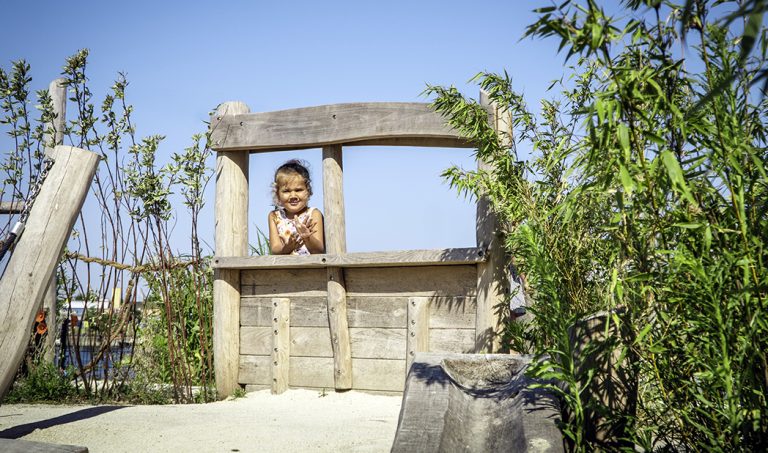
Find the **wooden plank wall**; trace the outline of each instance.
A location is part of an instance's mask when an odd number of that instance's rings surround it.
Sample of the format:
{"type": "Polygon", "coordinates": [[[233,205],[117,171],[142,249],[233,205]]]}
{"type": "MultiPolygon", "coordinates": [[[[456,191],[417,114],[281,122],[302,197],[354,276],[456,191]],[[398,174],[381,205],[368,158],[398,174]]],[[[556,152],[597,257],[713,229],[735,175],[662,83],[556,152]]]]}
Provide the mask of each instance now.
{"type": "MultiPolygon", "coordinates": [[[[421,322],[430,327],[425,342],[429,351],[471,353],[475,345],[475,325],[477,269],[475,265],[363,268],[344,268],[347,291],[347,315],[350,333],[352,362],[352,389],[401,392],[404,386],[409,348],[425,346],[407,338],[421,322]],[[408,308],[410,302],[426,303],[426,315],[419,314],[409,328],[409,313],[419,313],[408,308]]],[[[241,287],[239,384],[266,388],[273,384],[273,368],[274,338],[279,337],[274,331],[273,301],[277,298],[288,298],[290,316],[288,386],[308,388],[334,388],[334,365],[326,302],[327,284],[326,269],[265,269],[242,271],[241,287]]]]}

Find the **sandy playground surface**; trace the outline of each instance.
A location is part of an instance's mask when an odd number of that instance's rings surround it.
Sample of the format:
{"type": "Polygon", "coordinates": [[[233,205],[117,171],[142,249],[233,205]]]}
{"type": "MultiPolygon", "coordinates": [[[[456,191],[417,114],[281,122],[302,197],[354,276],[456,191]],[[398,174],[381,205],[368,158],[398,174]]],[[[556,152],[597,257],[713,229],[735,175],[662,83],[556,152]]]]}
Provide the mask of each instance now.
{"type": "Polygon", "coordinates": [[[328,392],[325,396],[316,390],[289,390],[281,395],[273,395],[267,390],[248,393],[246,397],[207,404],[152,406],[66,406],[44,405],[0,405],[0,438],[21,439],[31,441],[86,446],[91,453],[111,452],[388,452],[392,447],[402,396],[375,395],[352,391],[343,393],[328,392]]]}

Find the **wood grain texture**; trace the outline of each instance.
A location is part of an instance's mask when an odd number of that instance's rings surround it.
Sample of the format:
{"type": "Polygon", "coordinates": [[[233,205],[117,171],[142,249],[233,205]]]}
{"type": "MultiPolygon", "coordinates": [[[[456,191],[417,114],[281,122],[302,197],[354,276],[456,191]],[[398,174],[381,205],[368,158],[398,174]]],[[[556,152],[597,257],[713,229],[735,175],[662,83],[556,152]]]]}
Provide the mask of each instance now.
{"type": "MultiPolygon", "coordinates": [[[[353,359],[360,358],[404,359],[406,350],[406,329],[376,328],[350,328],[351,355],[353,359]]],[[[290,353],[292,357],[322,357],[333,358],[333,353],[330,334],[328,327],[290,327],[290,353]]],[[[241,327],[241,355],[269,355],[271,351],[270,347],[273,330],[268,327],[241,327]]]]}
{"type": "Polygon", "coordinates": [[[327,275],[325,269],[265,269],[263,270],[248,270],[242,272],[242,292],[244,296],[254,296],[261,295],[277,297],[314,296],[325,297],[327,292],[327,275]]]}
{"type": "Polygon", "coordinates": [[[454,266],[426,266],[414,268],[346,268],[347,293],[351,296],[365,295],[369,296],[378,295],[411,297],[416,296],[473,296],[476,290],[477,272],[475,265],[458,265],[454,266]]]}
{"type": "Polygon", "coordinates": [[[416,353],[421,352],[429,352],[430,329],[429,328],[429,297],[411,297],[408,301],[407,308],[408,312],[406,369],[410,369],[416,353]]]}
{"type": "Polygon", "coordinates": [[[289,358],[291,353],[290,334],[290,299],[286,298],[272,298],[271,301],[273,307],[272,314],[272,348],[271,352],[272,366],[272,371],[271,394],[281,394],[288,388],[289,372],[289,358]]]}
{"type": "Polygon", "coordinates": [[[239,257],[225,256],[215,256],[212,267],[223,269],[280,269],[303,268],[347,267],[390,267],[413,266],[457,265],[478,263],[485,260],[485,250],[481,248],[452,248],[450,249],[397,251],[377,252],[362,252],[339,254],[320,254],[300,256],[288,255],[272,255],[239,257]]]}
{"type": "MultiPolygon", "coordinates": [[[[328,327],[327,302],[324,294],[321,296],[299,297],[291,297],[291,327],[328,327]]],[[[266,327],[270,326],[271,320],[271,310],[270,305],[271,297],[255,296],[246,296],[242,298],[240,310],[241,314],[241,326],[266,327]]]]}
{"type": "Polygon", "coordinates": [[[336,255],[346,253],[346,237],[343,180],[343,161],[341,145],[323,146],[323,201],[324,211],[325,245],[327,253],[336,255]]]}
{"type": "MultiPolygon", "coordinates": [[[[46,131],[44,135],[45,152],[48,157],[55,157],[55,146],[63,144],[64,131],[66,124],[66,79],[58,78],[49,83],[49,92],[53,109],[54,117],[51,123],[46,124],[46,131]]],[[[55,269],[41,303],[42,308],[46,313],[46,321],[48,328],[45,338],[44,358],[47,363],[53,363],[55,358],[55,343],[58,331],[57,308],[57,284],[55,269]]]]}
{"type": "MultiPolygon", "coordinates": [[[[216,169],[215,220],[215,253],[228,256],[245,256],[248,251],[248,155],[241,153],[218,153],[216,169]]],[[[222,269],[214,273],[214,288],[213,339],[215,378],[218,398],[223,399],[231,395],[237,386],[239,354],[239,334],[240,270],[222,269]]],[[[249,112],[248,106],[240,102],[231,102],[220,105],[213,117],[218,118],[249,112]]],[[[215,127],[216,123],[212,118],[211,127],[215,127]]]]}
{"type": "Polygon", "coordinates": [[[353,144],[362,140],[368,145],[375,145],[381,142],[388,145],[399,144],[411,146],[420,142],[422,146],[433,138],[440,146],[459,147],[468,147],[467,141],[461,138],[456,131],[446,125],[446,121],[426,103],[349,103],[229,116],[216,116],[212,122],[211,133],[212,149],[219,151],[260,151],[298,149],[336,144],[353,144]],[[418,139],[413,144],[407,139],[418,139]]]}
{"type": "MultiPolygon", "coordinates": [[[[476,236],[477,246],[486,250],[486,261],[477,264],[477,296],[476,339],[475,352],[493,353],[499,350],[500,344],[501,320],[498,313],[505,300],[506,260],[497,217],[491,208],[489,199],[482,195],[478,198],[476,220],[476,236]]],[[[492,104],[487,94],[481,91],[480,102],[489,112],[489,122],[499,131],[499,111],[498,106],[492,104]]],[[[478,159],[478,170],[493,171],[493,167],[488,163],[478,159]]]]}
{"type": "Polygon", "coordinates": [[[72,227],[83,204],[100,159],[98,155],[89,151],[67,146],[59,146],[56,150],[57,158],[40,190],[29,216],[26,227],[9,259],[4,275],[0,282],[0,388],[0,399],[5,396],[13,380],[27,348],[30,329],[41,299],[49,283],[63,247],[69,237],[72,227]]]}
{"type": "Polygon", "coordinates": [[[429,348],[429,352],[473,353],[475,345],[475,328],[467,329],[430,329],[429,348]]]}
{"type": "Polygon", "coordinates": [[[15,214],[20,213],[23,209],[23,203],[19,202],[0,202],[0,214],[15,214]]]}
{"type": "Polygon", "coordinates": [[[328,316],[332,347],[334,354],[334,366],[335,388],[341,390],[352,388],[352,370],[350,336],[348,324],[347,313],[345,282],[343,269],[332,267],[327,269],[327,292],[328,316]]]}
{"type": "MultiPolygon", "coordinates": [[[[406,328],[408,296],[371,296],[359,295],[347,297],[347,317],[350,328],[406,328]]],[[[471,297],[430,297],[430,328],[475,328],[475,299],[471,297]]],[[[291,297],[291,327],[328,327],[326,298],[322,296],[291,297]]],[[[240,315],[241,327],[269,327],[271,322],[271,297],[263,296],[244,296],[241,300],[240,315]]]]}
{"type": "MultiPolygon", "coordinates": [[[[353,359],[352,364],[353,374],[355,378],[352,388],[358,390],[391,391],[402,392],[405,381],[405,360],[353,359]]],[[[293,388],[326,388],[330,389],[334,387],[333,366],[333,359],[321,357],[291,357],[290,362],[289,386],[293,388]]],[[[240,357],[239,370],[239,383],[245,385],[268,385],[270,377],[270,356],[254,356],[244,355],[240,357]]]]}

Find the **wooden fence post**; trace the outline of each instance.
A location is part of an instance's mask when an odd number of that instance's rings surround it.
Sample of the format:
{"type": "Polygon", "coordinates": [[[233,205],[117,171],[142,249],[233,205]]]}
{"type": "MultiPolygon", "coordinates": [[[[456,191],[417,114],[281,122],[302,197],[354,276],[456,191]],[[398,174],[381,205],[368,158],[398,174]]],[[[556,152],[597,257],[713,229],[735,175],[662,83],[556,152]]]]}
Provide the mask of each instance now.
{"type": "MultiPolygon", "coordinates": [[[[215,256],[246,256],[248,252],[248,191],[249,153],[245,151],[217,152],[215,215],[215,256]]],[[[214,363],[217,394],[220,399],[230,396],[238,385],[239,359],[239,346],[240,270],[216,269],[214,274],[214,304],[213,325],[214,363]]],[[[211,129],[215,129],[223,116],[249,113],[249,108],[243,102],[228,102],[220,105],[211,121],[211,129]]]]}
{"type": "MultiPolygon", "coordinates": [[[[477,246],[485,249],[486,257],[485,261],[478,264],[477,301],[476,330],[475,353],[485,352],[490,353],[498,351],[500,347],[500,339],[501,319],[499,315],[501,306],[504,302],[506,273],[506,265],[498,220],[490,205],[490,201],[484,195],[478,198],[476,220],[476,238],[477,246]]],[[[492,104],[486,93],[481,91],[480,96],[480,102],[489,112],[489,120],[498,131],[502,127],[500,123],[503,119],[496,106],[492,104]]],[[[479,170],[493,170],[489,164],[479,159],[477,163],[479,170]]]]}
{"type": "Polygon", "coordinates": [[[290,299],[286,298],[273,298],[272,301],[272,339],[273,337],[271,354],[272,362],[272,373],[271,394],[280,394],[287,390],[289,384],[290,340],[290,299]]]}
{"type": "MultiPolygon", "coordinates": [[[[53,136],[47,130],[44,136],[45,152],[49,157],[54,157],[55,146],[63,144],[64,131],[66,120],[66,87],[64,78],[59,78],[52,81],[49,86],[49,93],[52,101],[53,111],[56,116],[51,124],[46,124],[46,129],[53,129],[53,136]]],[[[46,362],[50,364],[54,362],[55,356],[55,341],[57,337],[57,290],[56,267],[55,267],[41,305],[46,312],[46,323],[48,328],[45,340],[45,346],[44,357],[46,362]]]]}
{"type": "Polygon", "coordinates": [[[19,239],[0,282],[0,399],[5,396],[11,385],[28,345],[30,329],[36,312],[70,232],[85,199],[99,162],[99,156],[89,151],[67,146],[58,146],[55,151],[56,159],[43,184],[31,210],[25,229],[19,239]]]}
{"type": "Polygon", "coordinates": [[[412,363],[417,352],[429,352],[429,297],[410,297],[408,302],[407,311],[407,354],[406,375],[410,369],[412,363]]]}
{"type": "MultiPolygon", "coordinates": [[[[352,367],[350,337],[348,325],[347,313],[346,292],[343,269],[338,267],[327,267],[327,295],[329,325],[334,355],[334,381],[336,390],[352,389],[352,367]]],[[[341,145],[331,145],[323,147],[323,173],[325,244],[327,253],[334,254],[346,253],[346,241],[343,187],[343,173],[342,150],[341,145]]]]}

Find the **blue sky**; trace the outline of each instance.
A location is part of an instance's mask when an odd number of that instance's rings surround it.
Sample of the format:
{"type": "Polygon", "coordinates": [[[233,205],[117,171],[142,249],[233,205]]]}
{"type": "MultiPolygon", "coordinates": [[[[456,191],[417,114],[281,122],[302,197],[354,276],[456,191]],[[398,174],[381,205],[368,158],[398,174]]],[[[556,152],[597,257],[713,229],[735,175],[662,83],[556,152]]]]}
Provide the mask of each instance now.
{"type": "MultiPolygon", "coordinates": [[[[349,102],[395,101],[427,102],[421,94],[427,84],[454,85],[467,95],[476,98],[479,88],[467,82],[478,71],[509,71],[516,89],[525,93],[532,106],[545,94],[551,81],[562,76],[564,56],[556,54],[557,41],[520,40],[527,25],[535,20],[531,10],[548,1],[304,1],[145,1],[118,2],[72,0],[65,2],[29,0],[3,4],[4,19],[0,32],[0,65],[8,71],[13,60],[25,59],[32,65],[33,89],[45,88],[59,73],[66,57],[83,48],[90,49],[88,73],[97,106],[119,72],[125,72],[130,83],[126,96],[135,109],[133,117],[138,137],[156,134],[167,136],[160,148],[161,160],[191,144],[191,135],[204,131],[208,113],[222,101],[242,100],[255,112],[349,102]]],[[[352,148],[344,153],[348,251],[364,251],[475,246],[474,203],[459,196],[438,175],[451,164],[474,168],[471,149],[352,148]]],[[[321,150],[251,155],[249,228],[254,243],[256,226],[266,231],[266,215],[270,207],[269,187],[274,169],[287,158],[300,157],[310,161],[317,191],[311,204],[322,208],[321,150]]],[[[203,241],[213,245],[213,180],[200,226],[203,241]]],[[[179,210],[174,234],[177,250],[187,251],[188,223],[184,210],[179,210]]]]}

